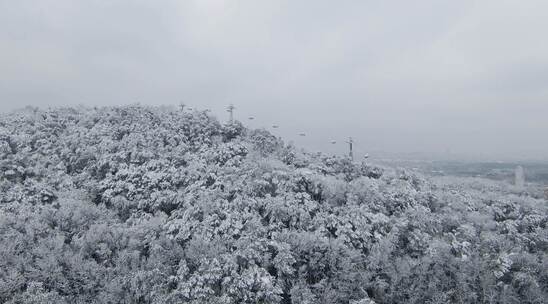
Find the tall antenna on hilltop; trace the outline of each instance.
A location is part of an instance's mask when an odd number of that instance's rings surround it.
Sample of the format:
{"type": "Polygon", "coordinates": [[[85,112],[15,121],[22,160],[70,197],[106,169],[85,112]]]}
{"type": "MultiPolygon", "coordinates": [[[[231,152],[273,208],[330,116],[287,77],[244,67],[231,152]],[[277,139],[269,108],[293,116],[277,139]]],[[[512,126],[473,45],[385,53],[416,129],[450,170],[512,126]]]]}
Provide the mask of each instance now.
{"type": "Polygon", "coordinates": [[[354,141],[353,141],[352,137],[349,137],[349,141],[347,142],[349,145],[349,157],[350,157],[352,161],[353,159],[353,145],[354,141]]]}
{"type": "Polygon", "coordinates": [[[235,108],[233,104],[230,104],[227,108],[227,112],[231,113],[230,114],[229,119],[230,124],[234,123],[233,122],[233,112],[235,108]]]}

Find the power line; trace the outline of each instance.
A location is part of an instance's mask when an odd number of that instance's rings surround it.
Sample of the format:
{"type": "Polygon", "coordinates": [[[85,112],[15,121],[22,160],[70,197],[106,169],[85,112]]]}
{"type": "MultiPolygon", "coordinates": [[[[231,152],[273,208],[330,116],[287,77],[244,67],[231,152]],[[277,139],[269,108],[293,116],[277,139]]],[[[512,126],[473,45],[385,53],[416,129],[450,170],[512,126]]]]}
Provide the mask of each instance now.
{"type": "MultiPolygon", "coordinates": [[[[352,161],[353,159],[354,161],[354,150],[353,152],[354,141],[352,137],[349,137],[348,141],[344,142],[348,144],[348,155],[352,161]]],[[[237,108],[232,104],[231,104],[227,106],[226,111],[229,112],[229,123],[232,124],[234,123],[234,110],[237,108]]],[[[185,106],[188,110],[192,110],[193,109],[187,106],[182,102],[180,104],[181,111],[185,109],[185,106]]],[[[257,117],[251,115],[247,117],[249,121],[255,120],[256,118],[257,117]]],[[[270,126],[274,129],[278,129],[280,126],[277,124],[273,124],[270,126]]],[[[297,134],[301,137],[305,137],[307,133],[303,132],[301,132],[297,134]]],[[[334,145],[338,142],[336,140],[332,140],[329,142],[333,145],[334,145]]],[[[364,160],[369,158],[369,154],[365,154],[364,156],[364,160]]],[[[205,111],[208,112],[212,110],[208,109],[205,111]]]]}

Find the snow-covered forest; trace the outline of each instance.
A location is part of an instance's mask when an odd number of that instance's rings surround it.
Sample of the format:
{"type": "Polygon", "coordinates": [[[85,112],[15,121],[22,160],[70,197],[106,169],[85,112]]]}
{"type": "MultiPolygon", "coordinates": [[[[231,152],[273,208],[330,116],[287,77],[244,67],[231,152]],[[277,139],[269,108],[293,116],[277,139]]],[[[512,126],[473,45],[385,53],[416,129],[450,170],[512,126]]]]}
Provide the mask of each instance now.
{"type": "Polygon", "coordinates": [[[507,183],[467,178],[429,178],[405,170],[374,166],[347,158],[300,151],[264,130],[250,130],[238,122],[225,125],[204,111],[183,111],[178,108],[134,106],[123,107],[38,109],[29,108],[0,116],[0,303],[336,303],[355,304],[378,303],[545,303],[548,298],[548,212],[542,191],[534,187],[518,188],[507,183]]]}

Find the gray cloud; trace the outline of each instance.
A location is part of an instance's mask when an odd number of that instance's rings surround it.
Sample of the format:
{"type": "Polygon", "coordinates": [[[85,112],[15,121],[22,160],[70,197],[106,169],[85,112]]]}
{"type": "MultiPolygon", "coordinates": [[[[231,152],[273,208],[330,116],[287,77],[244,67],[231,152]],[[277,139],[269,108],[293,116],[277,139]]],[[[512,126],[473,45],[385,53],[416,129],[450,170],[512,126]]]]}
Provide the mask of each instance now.
{"type": "Polygon", "coordinates": [[[353,136],[360,151],[441,152],[448,150],[458,153],[496,157],[547,157],[548,143],[544,138],[548,127],[548,42],[544,37],[548,22],[543,13],[548,9],[548,2],[539,0],[429,1],[231,1],[211,0],[189,1],[71,1],[67,0],[19,1],[0,0],[0,111],[6,111],[26,105],[48,106],[78,104],[108,105],[140,102],[146,104],[176,104],[182,100],[197,107],[211,108],[222,118],[226,104],[235,103],[239,117],[256,116],[253,126],[267,126],[277,122],[281,127],[277,133],[311,149],[343,150],[342,146],[331,146],[328,141],[353,136]],[[304,139],[296,134],[302,131],[308,134],[304,139]]]}

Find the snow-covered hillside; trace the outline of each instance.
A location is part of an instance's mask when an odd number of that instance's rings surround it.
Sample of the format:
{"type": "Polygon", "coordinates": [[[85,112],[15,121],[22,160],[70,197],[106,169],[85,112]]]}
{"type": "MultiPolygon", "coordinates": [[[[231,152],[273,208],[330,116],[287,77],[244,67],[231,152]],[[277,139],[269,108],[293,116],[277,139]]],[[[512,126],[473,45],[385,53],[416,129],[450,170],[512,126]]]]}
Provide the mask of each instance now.
{"type": "Polygon", "coordinates": [[[300,151],[263,130],[250,130],[238,123],[223,125],[204,111],[184,112],[174,108],[129,106],[101,108],[64,108],[48,110],[29,108],[0,117],[0,303],[433,303],[543,303],[548,297],[548,217],[546,202],[536,194],[501,183],[479,179],[451,178],[432,180],[401,170],[377,167],[347,159],[300,151]]]}

